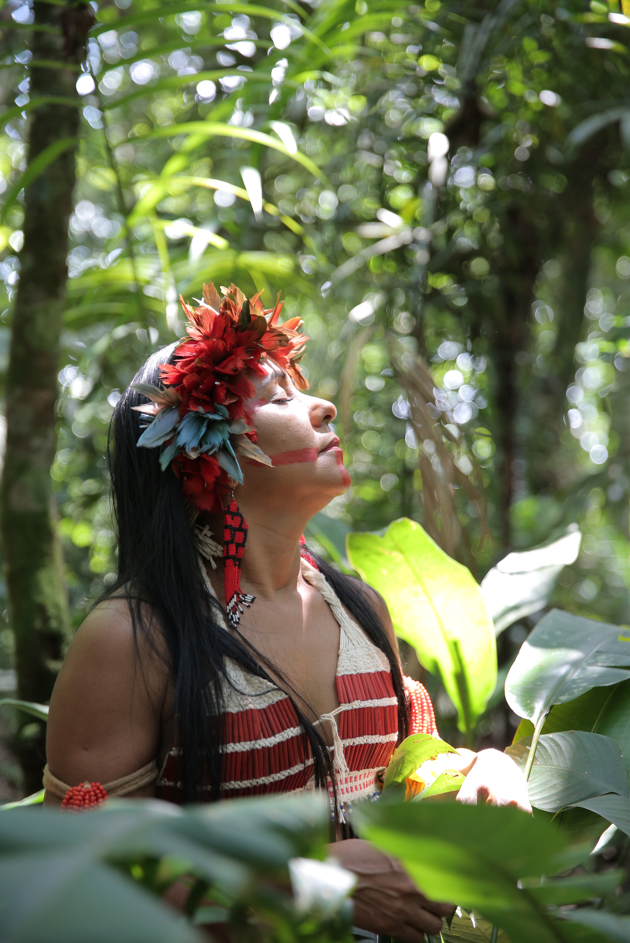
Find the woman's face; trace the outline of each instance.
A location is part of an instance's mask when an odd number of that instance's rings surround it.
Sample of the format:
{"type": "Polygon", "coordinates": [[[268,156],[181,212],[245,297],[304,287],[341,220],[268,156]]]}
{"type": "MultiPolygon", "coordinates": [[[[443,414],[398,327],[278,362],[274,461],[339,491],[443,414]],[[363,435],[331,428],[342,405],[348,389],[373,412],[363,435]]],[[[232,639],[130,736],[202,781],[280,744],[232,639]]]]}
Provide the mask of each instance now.
{"type": "Polygon", "coordinates": [[[261,450],[271,459],[273,467],[251,461],[243,464],[244,484],[239,492],[251,500],[257,493],[261,500],[275,503],[279,500],[292,505],[295,501],[306,502],[305,510],[314,513],[323,507],[334,497],[346,491],[350,484],[350,476],[343,464],[343,454],[339,442],[330,425],[336,415],[336,408],[329,402],[298,391],[287,374],[277,366],[267,363],[265,378],[255,380],[256,396],[248,405],[261,450]]]}

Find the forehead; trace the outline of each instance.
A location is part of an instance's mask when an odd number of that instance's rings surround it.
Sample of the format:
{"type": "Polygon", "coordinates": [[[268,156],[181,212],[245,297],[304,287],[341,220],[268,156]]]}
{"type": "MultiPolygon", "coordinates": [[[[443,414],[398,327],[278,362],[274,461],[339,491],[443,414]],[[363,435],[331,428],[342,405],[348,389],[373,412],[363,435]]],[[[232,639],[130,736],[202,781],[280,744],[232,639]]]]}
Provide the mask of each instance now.
{"type": "Polygon", "coordinates": [[[280,366],[270,359],[265,359],[261,364],[266,374],[262,377],[256,377],[254,382],[256,387],[259,391],[278,382],[282,383],[291,382],[290,378],[286,372],[280,366]]]}

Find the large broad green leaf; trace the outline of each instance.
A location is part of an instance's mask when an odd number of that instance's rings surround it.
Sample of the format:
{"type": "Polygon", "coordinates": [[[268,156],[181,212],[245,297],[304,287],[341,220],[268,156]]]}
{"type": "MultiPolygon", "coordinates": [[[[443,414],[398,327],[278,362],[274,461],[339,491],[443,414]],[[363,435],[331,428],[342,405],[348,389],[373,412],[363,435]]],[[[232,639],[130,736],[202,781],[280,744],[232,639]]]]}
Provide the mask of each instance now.
{"type": "Polygon", "coordinates": [[[235,900],[250,893],[256,878],[267,878],[283,872],[292,857],[308,855],[323,857],[329,834],[329,807],[326,795],[287,798],[244,800],[184,809],[158,801],[111,801],[106,808],[76,816],[56,809],[7,811],[0,819],[0,938],[28,943],[163,943],[192,943],[200,938],[190,927],[128,877],[122,876],[114,865],[124,862],[162,861],[162,869],[173,878],[188,871],[235,900]]]}
{"type": "Polygon", "coordinates": [[[496,676],[496,649],[494,631],[478,586],[468,570],[445,554],[416,522],[403,518],[393,523],[383,537],[369,533],[353,533],[347,537],[348,559],[363,579],[382,594],[389,608],[397,635],[416,648],[420,662],[430,671],[441,676],[448,694],[457,708],[459,728],[470,734],[495,686],[496,676]]]}
{"type": "Polygon", "coordinates": [[[236,892],[247,878],[247,868],[262,868],[265,872],[285,867],[291,857],[310,854],[323,854],[328,835],[328,809],[325,797],[308,795],[289,798],[255,799],[190,807],[184,811],[171,804],[155,800],[148,802],[110,800],[107,807],[94,814],[75,816],[49,809],[8,812],[0,818],[0,854],[55,848],[88,847],[94,856],[118,859],[132,854],[167,855],[185,858],[203,870],[206,877],[236,892]]]}
{"type": "Polygon", "coordinates": [[[589,810],[598,814],[630,837],[630,801],[626,795],[608,794],[587,799],[574,803],[574,806],[589,810]]]}
{"type": "MultiPolygon", "coordinates": [[[[528,784],[528,793],[531,804],[535,807],[550,812],[557,812],[567,806],[608,793],[614,793],[628,800],[628,780],[618,744],[610,738],[597,734],[575,731],[570,731],[540,736],[528,784]]],[[[531,743],[531,738],[525,738],[506,750],[520,766],[525,766],[531,743]]]]}
{"type": "MultiPolygon", "coordinates": [[[[519,888],[516,882],[555,872],[567,865],[567,839],[550,823],[512,808],[484,806],[379,803],[359,805],[355,809],[355,820],[361,834],[386,852],[399,858],[420,889],[432,899],[453,901],[467,910],[482,914],[484,918],[504,930],[512,943],[553,943],[580,938],[569,932],[544,907],[555,901],[552,891],[547,893],[544,903],[526,888],[519,888]]],[[[566,900],[567,887],[559,886],[558,901],[566,900]]],[[[583,888],[584,897],[594,896],[592,892],[583,888]]],[[[606,939],[597,935],[584,939],[606,939]]]]}
{"type": "Polygon", "coordinates": [[[565,566],[575,562],[579,552],[581,537],[579,530],[575,529],[548,545],[523,552],[511,552],[486,574],[481,584],[481,589],[489,614],[493,620],[497,636],[514,622],[544,608],[548,603],[560,573],[565,566]]]}
{"type": "Polygon", "coordinates": [[[0,859],[0,909],[3,940],[24,943],[156,943],[197,943],[204,938],[157,898],[150,895],[138,885],[104,864],[89,859],[81,849],[13,855],[0,859]]]}
{"type": "MultiPolygon", "coordinates": [[[[617,742],[620,747],[626,771],[630,777],[630,681],[624,681],[616,685],[594,688],[572,701],[554,706],[545,720],[542,733],[548,734],[566,730],[583,730],[608,736],[617,742]]],[[[523,720],[516,731],[514,742],[533,734],[534,728],[530,721],[523,720]]]]}
{"type": "Polygon", "coordinates": [[[630,636],[619,627],[573,615],[559,610],[552,610],[538,624],[524,643],[507,677],[505,690],[507,702],[515,712],[536,725],[554,704],[561,704],[574,699],[595,687],[613,685],[630,677],[630,646],[630,636]]]}

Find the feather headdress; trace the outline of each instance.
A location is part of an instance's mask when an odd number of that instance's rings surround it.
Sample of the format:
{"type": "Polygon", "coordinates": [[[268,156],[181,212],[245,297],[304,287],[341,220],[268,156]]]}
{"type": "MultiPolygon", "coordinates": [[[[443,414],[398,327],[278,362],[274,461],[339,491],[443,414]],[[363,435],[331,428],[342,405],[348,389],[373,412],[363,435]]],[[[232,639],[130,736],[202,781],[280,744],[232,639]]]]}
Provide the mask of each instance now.
{"type": "Polygon", "coordinates": [[[160,448],[160,465],[164,471],[171,464],[188,499],[199,510],[221,512],[225,495],[243,479],[238,457],[253,459],[271,465],[271,460],[258,448],[246,402],[256,394],[251,378],[265,375],[262,358],[270,359],[287,372],[298,389],[305,390],[309,385],[299,366],[308,337],[298,332],[303,322],[297,316],[280,325],[279,318],[283,305],[279,296],[273,309],[264,309],[257,294],[249,299],[233,284],[219,293],[212,283],[203,286],[203,297],[198,307],[191,307],[180,299],[188,321],[186,337],[176,349],[173,363],[159,365],[164,389],[141,383],[133,386],[151,402],[133,408],[150,419],[137,443],[139,447],[160,448]]]}

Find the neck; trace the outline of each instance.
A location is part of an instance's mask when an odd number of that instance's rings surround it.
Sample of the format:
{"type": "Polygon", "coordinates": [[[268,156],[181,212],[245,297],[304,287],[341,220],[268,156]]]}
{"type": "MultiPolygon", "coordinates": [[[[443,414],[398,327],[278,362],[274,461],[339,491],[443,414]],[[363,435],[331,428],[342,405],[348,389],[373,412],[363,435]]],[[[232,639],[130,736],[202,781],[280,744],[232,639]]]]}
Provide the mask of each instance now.
{"type": "MultiPolygon", "coordinates": [[[[290,513],[274,510],[274,514],[266,512],[261,509],[250,507],[236,495],[237,503],[249,527],[241,571],[241,587],[243,591],[262,598],[272,599],[276,596],[296,591],[300,571],[300,553],[299,540],[310,517],[307,513],[296,515],[294,508],[290,513]]],[[[223,522],[216,518],[212,528],[215,534],[222,534],[223,522]]]]}

